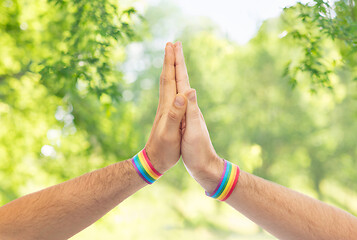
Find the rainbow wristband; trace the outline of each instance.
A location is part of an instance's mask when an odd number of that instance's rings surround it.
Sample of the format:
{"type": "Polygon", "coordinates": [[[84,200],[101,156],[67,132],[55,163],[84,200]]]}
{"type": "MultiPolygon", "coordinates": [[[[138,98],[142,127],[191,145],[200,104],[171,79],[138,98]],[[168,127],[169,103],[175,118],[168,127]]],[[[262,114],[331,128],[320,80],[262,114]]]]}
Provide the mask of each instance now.
{"type": "Polygon", "coordinates": [[[211,195],[207,191],[206,194],[208,196],[214,198],[220,201],[225,201],[230,196],[234,189],[238,181],[240,170],[238,166],[231,163],[225,160],[225,165],[223,173],[221,177],[220,182],[217,187],[211,195]]]}
{"type": "Polygon", "coordinates": [[[154,168],[149,159],[144,148],[144,149],[134,156],[131,161],[136,171],[139,175],[146,183],[151,184],[155,182],[158,178],[162,176],[162,174],[160,173],[154,168]]]}

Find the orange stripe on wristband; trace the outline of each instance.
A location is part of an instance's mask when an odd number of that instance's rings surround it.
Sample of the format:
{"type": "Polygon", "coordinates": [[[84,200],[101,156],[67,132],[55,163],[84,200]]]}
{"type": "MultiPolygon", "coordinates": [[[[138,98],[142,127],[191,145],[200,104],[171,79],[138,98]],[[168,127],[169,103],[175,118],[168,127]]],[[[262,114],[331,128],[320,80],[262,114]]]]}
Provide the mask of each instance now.
{"type": "Polygon", "coordinates": [[[224,201],[228,199],[228,198],[232,193],[235,188],[236,184],[237,184],[240,173],[240,171],[239,167],[237,168],[238,174],[236,174],[234,182],[230,190],[226,196],[226,197],[221,200],[222,201],[224,201]]]}
{"type": "Polygon", "coordinates": [[[222,193],[218,198],[217,196],[217,200],[221,200],[220,201],[226,197],[228,193],[231,189],[233,183],[237,172],[237,168],[233,166],[232,165],[232,170],[226,187],[222,193]]]}
{"type": "Polygon", "coordinates": [[[220,201],[224,201],[229,198],[235,188],[239,178],[240,170],[238,166],[231,163],[225,160],[225,169],[222,175],[220,182],[217,187],[215,191],[211,194],[206,193],[206,195],[216,199],[220,201]]]}
{"type": "Polygon", "coordinates": [[[138,156],[146,172],[154,179],[157,179],[161,176],[159,176],[153,172],[147,162],[147,158],[146,160],[143,154],[143,152],[142,150],[139,154],[138,152],[138,156]]]}
{"type": "Polygon", "coordinates": [[[145,148],[132,158],[132,163],[136,171],[143,180],[149,184],[151,184],[155,182],[162,174],[160,173],[154,168],[146,154],[145,148]]]}

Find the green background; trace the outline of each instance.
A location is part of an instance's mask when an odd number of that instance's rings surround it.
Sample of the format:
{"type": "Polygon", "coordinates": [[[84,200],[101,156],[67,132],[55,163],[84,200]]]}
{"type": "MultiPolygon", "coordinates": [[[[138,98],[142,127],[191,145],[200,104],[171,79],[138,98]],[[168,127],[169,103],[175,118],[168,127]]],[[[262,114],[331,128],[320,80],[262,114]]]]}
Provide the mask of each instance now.
{"type": "MultiPolygon", "coordinates": [[[[244,170],[330,203],[357,214],[357,165],[356,161],[357,123],[357,9],[355,0],[339,0],[332,6],[317,0],[285,9],[279,17],[265,21],[255,36],[246,45],[240,45],[228,39],[212,21],[206,18],[189,19],[174,5],[167,1],[150,6],[143,12],[137,12],[130,1],[120,2],[109,0],[86,1],[42,0],[6,0],[0,2],[0,204],[4,204],[21,196],[72,178],[93,170],[131,157],[144,146],[150,132],[158,101],[158,86],[163,58],[163,49],[167,41],[182,41],[191,84],[197,91],[198,101],[206,121],[213,144],[219,155],[237,164],[244,170]]],[[[180,162],[156,183],[143,189],[121,204],[102,219],[72,239],[83,239],[274,239],[229,206],[207,198],[180,162]]]]}

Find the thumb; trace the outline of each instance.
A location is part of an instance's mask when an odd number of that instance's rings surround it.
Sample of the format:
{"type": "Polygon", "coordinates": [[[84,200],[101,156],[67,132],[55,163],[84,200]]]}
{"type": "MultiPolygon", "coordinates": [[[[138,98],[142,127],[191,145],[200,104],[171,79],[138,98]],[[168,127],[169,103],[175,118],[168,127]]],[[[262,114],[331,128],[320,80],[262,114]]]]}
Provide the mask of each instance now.
{"type": "Polygon", "coordinates": [[[186,115],[186,127],[195,126],[201,125],[200,124],[201,113],[197,103],[196,89],[191,89],[187,91],[186,90],[185,94],[188,100],[187,110],[186,115]]]}
{"type": "Polygon", "coordinates": [[[168,134],[174,134],[179,131],[181,122],[185,114],[187,105],[187,101],[186,96],[180,93],[178,94],[177,94],[173,103],[169,111],[167,116],[166,127],[168,134]]]}

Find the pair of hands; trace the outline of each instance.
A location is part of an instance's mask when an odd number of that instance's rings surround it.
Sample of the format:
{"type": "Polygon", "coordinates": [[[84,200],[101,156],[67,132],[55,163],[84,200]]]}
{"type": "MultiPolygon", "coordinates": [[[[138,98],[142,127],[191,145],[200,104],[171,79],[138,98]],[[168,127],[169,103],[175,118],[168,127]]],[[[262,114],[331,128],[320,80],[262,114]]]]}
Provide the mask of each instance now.
{"type": "Polygon", "coordinates": [[[224,163],[217,155],[210,140],[209,133],[202,114],[197,103],[196,91],[190,87],[189,80],[183,54],[182,45],[179,41],[174,44],[168,42],[165,48],[165,54],[163,68],[160,78],[160,92],[159,103],[153,127],[148,141],[146,145],[146,151],[150,160],[154,166],[162,174],[177,163],[181,154],[185,165],[190,174],[199,182],[206,191],[211,192],[216,186],[223,171],[224,163]]]}

